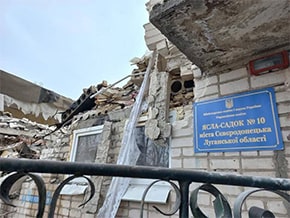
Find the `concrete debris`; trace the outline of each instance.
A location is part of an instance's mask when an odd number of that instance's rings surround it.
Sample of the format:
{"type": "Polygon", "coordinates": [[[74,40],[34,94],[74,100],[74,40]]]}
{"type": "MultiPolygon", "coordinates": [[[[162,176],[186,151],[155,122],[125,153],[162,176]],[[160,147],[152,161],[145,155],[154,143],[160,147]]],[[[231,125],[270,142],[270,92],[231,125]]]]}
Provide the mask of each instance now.
{"type": "Polygon", "coordinates": [[[136,86],[133,84],[126,86],[126,89],[118,88],[103,88],[101,94],[95,96],[95,108],[98,112],[98,114],[107,114],[107,112],[112,111],[118,109],[122,109],[125,107],[132,105],[135,101],[135,96],[136,98],[137,94],[136,86]]]}
{"type": "Polygon", "coordinates": [[[15,150],[18,152],[19,156],[19,157],[24,158],[35,159],[39,159],[39,154],[38,152],[31,149],[28,144],[22,141],[23,142],[20,142],[16,143],[15,150]]]}
{"type": "Polygon", "coordinates": [[[152,119],[158,118],[157,117],[157,116],[159,112],[158,108],[149,108],[149,117],[147,118],[152,119]]]}
{"type": "Polygon", "coordinates": [[[74,116],[88,112],[86,111],[94,110],[95,115],[102,115],[106,114],[111,111],[119,109],[123,109],[134,104],[139,88],[143,82],[144,76],[144,72],[146,71],[149,59],[149,55],[145,54],[142,58],[134,58],[130,61],[132,65],[136,65],[138,67],[132,71],[131,78],[122,88],[117,87],[113,87],[116,83],[112,85],[108,85],[107,81],[104,81],[96,86],[92,86],[87,89],[83,89],[83,94],[76,101],[72,103],[70,107],[62,113],[62,123],[58,124],[59,127],[64,126],[70,124],[74,116]]]}
{"type": "MultiPolygon", "coordinates": [[[[115,87],[111,87],[114,85],[108,85],[106,80],[96,86],[92,86],[89,88],[83,90],[83,94],[64,112],[62,114],[62,123],[58,126],[64,126],[70,124],[74,116],[79,114],[83,114],[89,111],[93,110],[95,115],[102,115],[106,114],[111,111],[124,108],[133,104],[138,93],[139,86],[135,84],[131,81],[137,81],[135,77],[127,83],[123,88],[115,87]]],[[[141,82],[140,83],[136,82],[136,83],[141,85],[143,80],[143,76],[137,79],[141,82]]],[[[143,64],[146,60],[141,59],[143,64]]],[[[140,67],[142,65],[140,62],[140,67]]]]}
{"type": "Polygon", "coordinates": [[[9,116],[0,116],[0,134],[1,132],[1,128],[10,126],[10,129],[19,130],[23,130],[29,132],[29,130],[34,130],[38,132],[39,133],[43,131],[50,131],[54,130],[55,127],[50,126],[42,124],[37,123],[29,120],[25,118],[20,119],[11,117],[9,116]]]}
{"type": "Polygon", "coordinates": [[[131,64],[132,65],[136,65],[138,68],[139,69],[143,71],[146,70],[147,67],[149,62],[150,54],[149,52],[148,54],[146,54],[140,58],[139,57],[135,57],[130,60],[131,64]]]}
{"type": "Polygon", "coordinates": [[[55,129],[55,127],[51,127],[33,122],[25,118],[21,119],[14,118],[6,116],[0,116],[0,157],[11,158],[20,158],[39,159],[41,149],[46,146],[46,141],[40,137],[47,134],[55,129]]]}
{"type": "MultiPolygon", "coordinates": [[[[120,82],[109,85],[105,80],[95,86],[91,86],[85,89],[78,99],[69,106],[61,115],[62,119],[61,123],[51,127],[31,121],[25,118],[21,119],[14,118],[9,114],[1,111],[0,118],[0,156],[3,157],[40,159],[40,150],[50,149],[50,145],[46,140],[51,136],[50,134],[60,129],[59,134],[66,135],[71,133],[66,128],[72,129],[78,124],[80,120],[88,122],[95,120],[90,118],[98,117],[101,121],[109,119],[109,113],[119,110],[123,110],[130,109],[134,102],[144,78],[144,73],[148,67],[149,55],[145,54],[142,58],[133,58],[130,63],[137,66],[132,72],[131,79],[121,88],[113,86],[120,82]]],[[[147,94],[147,100],[142,107],[142,113],[146,115],[148,119],[145,125],[145,133],[150,139],[155,140],[163,139],[169,136],[171,131],[171,127],[165,119],[167,117],[165,109],[169,93],[167,87],[171,82],[170,107],[174,107],[188,104],[194,98],[193,89],[194,84],[192,79],[193,75],[192,65],[188,64],[183,68],[177,67],[178,75],[171,72],[169,77],[168,72],[156,72],[151,75],[151,81],[150,88],[147,94]],[[161,84],[157,81],[167,81],[165,84],[161,84]]],[[[56,140],[54,146],[59,147],[63,147],[62,143],[56,140]]]]}
{"type": "MultiPolygon", "coordinates": [[[[126,106],[132,105],[135,100],[135,98],[137,94],[133,89],[128,91],[128,92],[123,90],[123,89],[118,88],[116,89],[108,88],[108,89],[95,96],[95,100],[96,106],[95,108],[102,109],[101,107],[105,106],[109,104],[113,111],[116,107],[120,106],[121,110],[122,109],[126,106]],[[107,92],[109,91],[110,93],[107,92]]],[[[106,112],[104,113],[101,114],[105,114],[109,111],[105,110],[101,110],[106,112]]],[[[132,86],[130,85],[125,88],[132,86]]]]}
{"type": "MultiPolygon", "coordinates": [[[[0,116],[3,116],[12,117],[12,114],[10,112],[4,111],[0,111],[0,116]]],[[[4,97],[3,94],[2,97],[4,97]]],[[[3,108],[3,110],[4,110],[4,109],[3,108]]]]}
{"type": "Polygon", "coordinates": [[[132,72],[131,78],[131,82],[140,87],[142,83],[144,78],[144,74],[147,68],[149,61],[150,54],[145,54],[143,57],[139,58],[136,57],[131,60],[130,59],[131,65],[136,65],[137,67],[137,69],[134,69],[132,72]]]}
{"type": "Polygon", "coordinates": [[[192,80],[194,79],[193,74],[192,68],[192,64],[187,64],[189,65],[181,66],[180,67],[180,75],[183,80],[192,80]]]}
{"type": "Polygon", "coordinates": [[[149,119],[151,120],[147,120],[145,124],[145,135],[149,138],[153,140],[159,139],[158,138],[160,135],[161,131],[159,127],[158,126],[158,120],[154,119],[149,119]]]}
{"type": "Polygon", "coordinates": [[[2,145],[0,148],[0,157],[4,158],[11,157],[25,158],[34,159],[39,159],[39,152],[34,150],[30,148],[31,144],[30,145],[26,142],[25,141],[27,140],[19,139],[20,141],[14,144],[3,147],[2,145]]]}
{"type": "MultiPolygon", "coordinates": [[[[132,71],[130,80],[122,88],[113,86],[119,82],[109,85],[105,80],[101,83],[83,90],[81,95],[76,101],[72,103],[70,107],[62,113],[62,123],[58,124],[58,128],[68,125],[79,119],[85,120],[92,116],[96,116],[105,115],[109,112],[128,107],[134,104],[137,95],[144,78],[144,73],[147,69],[150,55],[149,53],[140,58],[136,57],[130,60],[131,64],[136,66],[137,68],[132,71]],[[80,114],[82,118],[73,118],[80,114]],[[92,111],[93,114],[87,114],[88,111],[92,111]]],[[[177,82],[182,83],[180,88],[176,89],[174,86],[171,91],[172,91],[170,107],[174,107],[182,105],[188,104],[194,96],[193,91],[193,72],[191,64],[187,64],[185,68],[180,69],[182,72],[182,78],[177,82]]],[[[149,96],[147,100],[150,102],[155,100],[155,95],[158,91],[159,93],[160,85],[156,83],[155,85],[154,82],[159,80],[151,80],[151,89],[155,92],[149,96]]],[[[155,113],[159,112],[153,111],[155,113]]]]}

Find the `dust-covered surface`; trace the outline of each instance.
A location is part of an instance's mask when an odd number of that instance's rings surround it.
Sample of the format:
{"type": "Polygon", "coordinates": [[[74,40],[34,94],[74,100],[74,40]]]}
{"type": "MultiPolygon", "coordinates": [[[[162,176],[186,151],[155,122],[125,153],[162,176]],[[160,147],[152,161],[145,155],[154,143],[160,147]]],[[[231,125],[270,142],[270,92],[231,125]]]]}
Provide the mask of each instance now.
{"type": "Polygon", "coordinates": [[[211,73],[221,72],[239,68],[247,64],[249,60],[278,51],[285,49],[289,49],[290,18],[289,11],[290,5],[288,0],[270,1],[251,0],[247,1],[241,1],[219,0],[215,1],[205,0],[170,0],[163,3],[155,5],[150,13],[150,21],[174,44],[195,64],[199,66],[202,70],[211,73]]]}

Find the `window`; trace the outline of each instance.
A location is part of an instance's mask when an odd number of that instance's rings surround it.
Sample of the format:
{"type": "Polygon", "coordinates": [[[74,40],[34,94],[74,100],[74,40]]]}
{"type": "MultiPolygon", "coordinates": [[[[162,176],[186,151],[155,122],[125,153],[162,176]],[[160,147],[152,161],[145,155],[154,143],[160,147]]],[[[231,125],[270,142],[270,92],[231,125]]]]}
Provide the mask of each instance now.
{"type": "Polygon", "coordinates": [[[98,144],[100,142],[101,138],[101,134],[103,126],[94,126],[96,127],[92,127],[83,129],[75,130],[73,133],[72,149],[71,150],[70,161],[73,162],[83,162],[90,163],[95,162],[96,154],[97,154],[98,144]]]}
{"type": "Polygon", "coordinates": [[[169,140],[166,141],[167,146],[160,146],[156,144],[152,140],[145,136],[145,126],[138,126],[136,129],[136,143],[140,151],[140,156],[138,157],[136,165],[148,166],[165,167],[169,167],[169,140]]]}
{"type": "MultiPolygon", "coordinates": [[[[87,128],[75,130],[73,133],[73,139],[71,145],[71,150],[70,157],[69,161],[74,162],[80,162],[91,163],[95,162],[96,157],[98,148],[98,145],[101,141],[101,135],[103,126],[96,126],[87,128]]],[[[84,194],[88,186],[86,178],[75,178],[66,185],[62,189],[60,194],[67,195],[75,195],[84,194]]]]}
{"type": "MultiPolygon", "coordinates": [[[[170,167],[170,139],[166,139],[166,146],[161,146],[155,143],[145,135],[145,125],[138,125],[136,129],[136,143],[140,151],[140,154],[137,160],[136,165],[148,166],[165,167],[170,167]]],[[[122,198],[122,200],[135,201],[141,201],[143,194],[145,190],[154,180],[150,179],[132,179],[128,188],[126,192],[122,198]]],[[[147,194],[144,202],[159,203],[166,203],[171,187],[167,182],[160,182],[153,185],[147,194]]]]}

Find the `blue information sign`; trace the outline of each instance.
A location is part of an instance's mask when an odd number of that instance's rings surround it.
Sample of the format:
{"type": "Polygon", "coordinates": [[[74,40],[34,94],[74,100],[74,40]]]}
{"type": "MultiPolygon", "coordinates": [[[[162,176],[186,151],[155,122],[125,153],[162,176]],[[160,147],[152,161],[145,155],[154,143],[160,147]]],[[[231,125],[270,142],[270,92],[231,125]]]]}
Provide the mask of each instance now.
{"type": "Polygon", "coordinates": [[[255,150],[281,150],[284,148],[280,129],[280,125],[278,117],[275,96],[274,88],[266,88],[268,89],[259,90],[225,97],[213,100],[194,103],[194,148],[196,153],[203,152],[221,152],[255,150]]]}

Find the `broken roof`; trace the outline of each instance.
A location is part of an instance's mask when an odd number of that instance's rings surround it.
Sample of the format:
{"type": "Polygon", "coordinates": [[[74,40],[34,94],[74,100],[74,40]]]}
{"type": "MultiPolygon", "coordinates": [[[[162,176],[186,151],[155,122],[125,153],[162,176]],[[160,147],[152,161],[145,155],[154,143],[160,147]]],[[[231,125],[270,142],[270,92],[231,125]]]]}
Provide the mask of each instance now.
{"type": "Polygon", "coordinates": [[[0,70],[0,110],[8,111],[8,112],[12,113],[14,117],[25,117],[38,122],[47,123],[54,123],[57,119],[54,117],[57,111],[62,111],[66,109],[73,101],[50,90],[46,89],[28,81],[11,74],[4,71],[0,70]],[[1,103],[3,108],[1,109],[1,103]]]}

